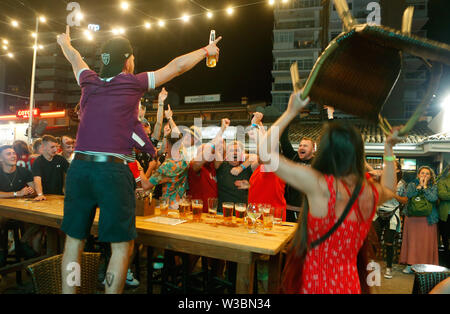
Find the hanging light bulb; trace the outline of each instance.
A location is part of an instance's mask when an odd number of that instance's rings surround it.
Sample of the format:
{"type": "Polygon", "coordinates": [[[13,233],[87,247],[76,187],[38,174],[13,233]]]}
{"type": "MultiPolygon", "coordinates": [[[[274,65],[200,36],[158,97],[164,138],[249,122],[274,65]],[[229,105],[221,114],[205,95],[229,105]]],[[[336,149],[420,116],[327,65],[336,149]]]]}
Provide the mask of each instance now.
{"type": "Polygon", "coordinates": [[[234,11],[235,10],[231,7],[228,7],[226,10],[228,15],[232,15],[234,11]]]}
{"type": "Polygon", "coordinates": [[[185,14],[182,16],[183,23],[184,22],[188,22],[190,18],[191,17],[185,14]]]}
{"type": "Polygon", "coordinates": [[[206,15],[208,19],[211,19],[213,17],[213,13],[209,11],[208,11],[206,15]]]}

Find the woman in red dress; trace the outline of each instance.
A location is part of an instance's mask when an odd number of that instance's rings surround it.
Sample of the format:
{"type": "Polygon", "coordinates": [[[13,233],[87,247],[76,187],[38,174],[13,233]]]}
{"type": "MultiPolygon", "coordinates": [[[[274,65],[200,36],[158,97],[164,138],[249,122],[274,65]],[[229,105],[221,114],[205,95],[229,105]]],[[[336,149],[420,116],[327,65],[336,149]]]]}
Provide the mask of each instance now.
{"type": "Polygon", "coordinates": [[[394,167],[393,146],[397,139],[391,135],[387,140],[385,147],[385,165],[381,183],[374,182],[365,172],[364,144],[360,132],[352,126],[334,122],[327,125],[322,135],[317,155],[311,168],[296,164],[282,157],[276,151],[278,136],[273,136],[277,130],[280,135],[286,127],[299,113],[302,108],[308,104],[309,99],[302,101],[299,93],[291,95],[287,110],[273,125],[260,145],[263,150],[260,156],[266,151],[271,153],[265,159],[274,169],[277,175],[287,183],[306,194],[310,208],[303,210],[296,236],[285,266],[282,285],[282,293],[361,293],[361,289],[357,258],[367,236],[377,206],[392,198],[396,183],[394,167]],[[342,215],[358,183],[361,187],[352,206],[344,220],[331,235],[324,237],[342,215]],[[312,248],[311,244],[319,238],[324,241],[312,248]]]}

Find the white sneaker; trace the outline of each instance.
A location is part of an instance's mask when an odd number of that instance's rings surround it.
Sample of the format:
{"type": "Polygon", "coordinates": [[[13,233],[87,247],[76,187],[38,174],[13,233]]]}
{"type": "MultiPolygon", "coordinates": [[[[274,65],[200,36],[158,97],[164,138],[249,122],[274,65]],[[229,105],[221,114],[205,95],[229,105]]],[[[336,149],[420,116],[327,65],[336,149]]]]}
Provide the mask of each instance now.
{"type": "Polygon", "coordinates": [[[406,274],[411,274],[414,272],[411,270],[411,266],[409,265],[407,265],[403,270],[402,272],[406,274]]]}
{"type": "Polygon", "coordinates": [[[126,280],[126,285],[129,286],[135,287],[139,286],[140,282],[136,279],[130,269],[128,269],[126,280]]]}
{"type": "Polygon", "coordinates": [[[384,276],[384,277],[388,279],[392,279],[393,275],[392,277],[392,273],[391,268],[386,268],[386,270],[384,276]]]}

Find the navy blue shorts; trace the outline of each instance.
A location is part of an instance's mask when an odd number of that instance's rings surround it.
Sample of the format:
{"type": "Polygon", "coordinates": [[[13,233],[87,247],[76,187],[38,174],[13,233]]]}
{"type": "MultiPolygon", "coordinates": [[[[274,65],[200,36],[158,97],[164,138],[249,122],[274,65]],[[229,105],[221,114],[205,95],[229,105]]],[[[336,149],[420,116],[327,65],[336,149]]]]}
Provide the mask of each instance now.
{"type": "Polygon", "coordinates": [[[80,160],[73,160],[67,173],[64,206],[64,215],[61,230],[71,237],[82,240],[88,238],[96,212],[96,208],[100,207],[98,234],[100,242],[127,242],[137,237],[135,222],[135,193],[136,183],[128,165],[111,162],[95,162],[80,160]]]}

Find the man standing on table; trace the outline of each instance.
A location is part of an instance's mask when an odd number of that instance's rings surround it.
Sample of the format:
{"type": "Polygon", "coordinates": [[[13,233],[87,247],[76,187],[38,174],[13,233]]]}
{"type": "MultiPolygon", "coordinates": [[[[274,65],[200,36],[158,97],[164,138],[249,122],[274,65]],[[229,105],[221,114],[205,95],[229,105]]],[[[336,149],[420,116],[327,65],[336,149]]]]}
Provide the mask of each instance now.
{"type": "Polygon", "coordinates": [[[134,146],[155,156],[155,148],[147,137],[138,118],[138,103],[144,93],[165,83],[191,69],[208,55],[218,55],[219,50],[216,45],[220,38],[207,46],[176,58],[164,67],[153,72],[145,72],[134,75],[134,57],[132,48],[128,40],[122,37],[114,37],[103,46],[101,57],[102,65],[99,76],[89,68],[75,48],[70,43],[69,26],[65,33],[58,36],[57,41],[67,59],[71,64],[77,81],[81,87],[82,92],[80,109],[81,117],[76,141],[75,156],[67,175],[64,209],[64,217],[61,228],[67,235],[62,264],[62,293],[75,293],[76,287],[69,284],[72,273],[71,262],[80,263],[84,242],[88,235],[95,215],[96,206],[100,206],[99,231],[99,241],[111,243],[112,255],[107,269],[105,293],[122,293],[128,266],[129,257],[133,248],[133,241],[137,236],[135,224],[135,197],[134,193],[135,183],[127,164],[134,146]]]}

